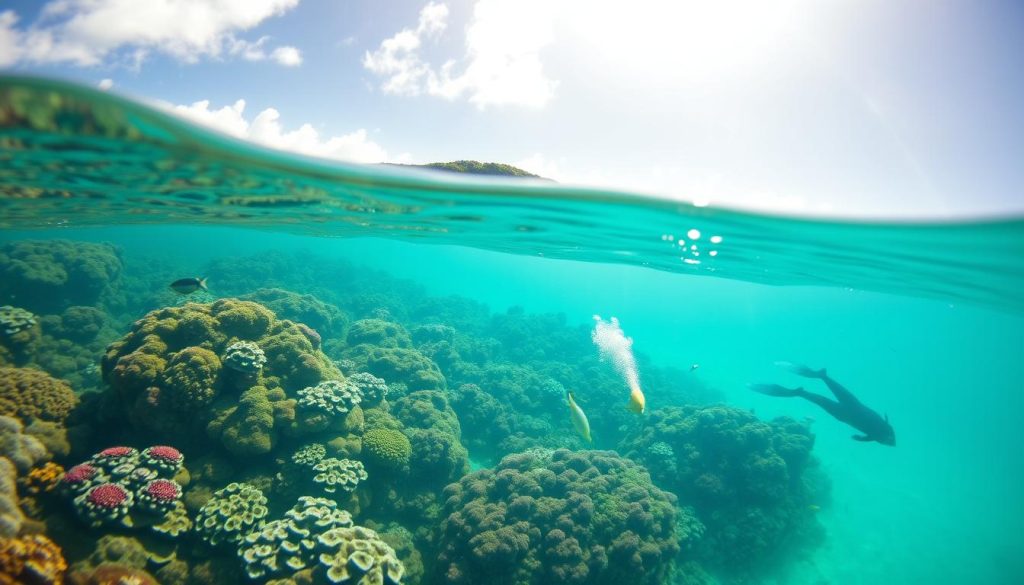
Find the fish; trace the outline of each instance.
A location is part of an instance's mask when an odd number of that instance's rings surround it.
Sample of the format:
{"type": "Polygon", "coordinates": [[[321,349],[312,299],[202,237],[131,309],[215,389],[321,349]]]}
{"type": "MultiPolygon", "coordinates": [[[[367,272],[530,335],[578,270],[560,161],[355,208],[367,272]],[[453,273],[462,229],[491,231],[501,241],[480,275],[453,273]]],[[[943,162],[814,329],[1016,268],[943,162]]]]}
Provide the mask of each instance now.
{"type": "Polygon", "coordinates": [[[645,397],[638,384],[631,384],[631,390],[629,403],[626,408],[631,412],[638,414],[643,414],[645,410],[645,397]]]}
{"type": "Polygon", "coordinates": [[[207,284],[207,278],[191,277],[193,278],[185,278],[177,280],[170,284],[170,288],[176,292],[185,295],[191,294],[199,290],[208,291],[207,284]]]}
{"type": "Polygon", "coordinates": [[[585,414],[575,401],[572,392],[567,390],[566,392],[570,414],[570,418],[576,431],[580,434],[587,443],[593,443],[590,430],[589,422],[585,414]]]}
{"type": "Polygon", "coordinates": [[[692,372],[700,367],[701,366],[697,363],[695,363],[690,366],[689,371],[692,372]]]}

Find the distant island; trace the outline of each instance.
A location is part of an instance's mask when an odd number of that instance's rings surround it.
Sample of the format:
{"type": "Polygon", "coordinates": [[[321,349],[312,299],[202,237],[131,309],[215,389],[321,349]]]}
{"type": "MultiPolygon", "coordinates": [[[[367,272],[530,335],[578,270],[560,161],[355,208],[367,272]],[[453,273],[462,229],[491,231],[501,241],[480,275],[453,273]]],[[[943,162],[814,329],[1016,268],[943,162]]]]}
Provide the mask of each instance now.
{"type": "Polygon", "coordinates": [[[460,161],[430,163],[421,165],[407,164],[385,163],[394,166],[411,167],[433,169],[442,171],[491,176],[505,176],[551,180],[531,173],[511,165],[500,163],[486,163],[473,160],[458,160],[460,161]]]}

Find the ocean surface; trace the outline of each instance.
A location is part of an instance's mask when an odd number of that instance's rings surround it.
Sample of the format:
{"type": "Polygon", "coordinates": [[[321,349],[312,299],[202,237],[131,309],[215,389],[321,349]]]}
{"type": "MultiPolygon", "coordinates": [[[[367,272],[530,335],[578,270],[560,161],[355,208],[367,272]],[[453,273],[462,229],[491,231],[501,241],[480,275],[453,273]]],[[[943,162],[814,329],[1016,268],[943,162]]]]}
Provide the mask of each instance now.
{"type": "Polygon", "coordinates": [[[1024,583],[1024,391],[1024,217],[935,223],[798,218],[760,215],[624,193],[563,187],[549,182],[334,163],[265,150],[187,125],[159,110],[101,92],[39,79],[2,78],[0,86],[0,301],[4,329],[0,331],[0,413],[19,420],[6,436],[38,437],[45,452],[26,455],[0,441],[19,495],[0,489],[0,537],[42,533],[60,548],[70,572],[145,571],[160,583],[256,582],[551,583],[636,583],[904,584],[1024,583]],[[806,400],[754,394],[747,384],[773,383],[830,396],[824,384],[776,366],[780,360],[822,368],[893,425],[896,446],[851,440],[859,433],[806,400]],[[302,495],[321,497],[352,514],[349,523],[374,529],[364,559],[313,528],[307,555],[267,535],[266,522],[300,522],[287,513],[302,495]],[[174,509],[191,528],[157,531],[164,514],[140,509],[152,477],[132,483],[102,461],[104,448],[136,448],[131,464],[145,469],[152,445],[170,445],[184,455],[184,469],[165,472],[181,487],[174,509]],[[325,446],[317,461],[358,461],[366,476],[329,490],[295,455],[311,444],[325,446]],[[261,492],[267,503],[225,534],[211,532],[244,507],[223,490],[233,482],[261,492]],[[387,383],[386,397],[364,389],[315,401],[306,397],[331,380],[349,390],[360,373],[387,383]],[[135,496],[123,511],[85,498],[100,484],[122,485],[135,496]],[[239,340],[259,345],[266,364],[237,366],[228,356],[239,340]],[[85,461],[102,471],[88,486],[70,487],[70,470],[85,461]],[[574,428],[566,391],[589,417],[592,444],[574,428]],[[106,534],[144,552],[120,557],[94,541],[106,534]],[[647,398],[643,414],[628,411],[631,372],[647,398]],[[206,277],[208,290],[175,292],[171,282],[206,277]],[[38,478],[47,460],[64,468],[47,483],[38,478]],[[71,389],[69,408],[53,407],[71,389]],[[330,565],[339,549],[349,560],[330,565]]]}

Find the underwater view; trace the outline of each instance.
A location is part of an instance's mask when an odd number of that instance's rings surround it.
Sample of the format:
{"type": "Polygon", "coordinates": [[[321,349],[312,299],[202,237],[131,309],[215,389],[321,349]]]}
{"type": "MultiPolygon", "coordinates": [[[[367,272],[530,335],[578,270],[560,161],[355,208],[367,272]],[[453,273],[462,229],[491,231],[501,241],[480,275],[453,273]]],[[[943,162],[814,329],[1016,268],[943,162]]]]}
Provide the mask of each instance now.
{"type": "Polygon", "coordinates": [[[3,241],[0,245],[0,457],[3,582],[162,583],[387,583],[391,584],[1016,583],[1024,580],[1024,468],[1019,431],[1024,373],[1024,220],[937,224],[827,222],[746,214],[514,179],[473,179],[451,173],[333,165],[269,152],[223,139],[141,106],[90,90],[41,80],[7,78],[0,88],[3,241]]]}
{"type": "Polygon", "coordinates": [[[638,3],[628,11],[610,2],[481,0],[377,5],[300,0],[16,2],[0,9],[0,585],[907,585],[1024,583],[1024,169],[1015,158],[1024,129],[1017,86],[1024,10],[950,0],[930,15],[896,3],[804,2],[638,3]],[[286,110],[320,120],[291,129],[286,110]],[[250,117],[243,94],[262,111],[250,117]]]}

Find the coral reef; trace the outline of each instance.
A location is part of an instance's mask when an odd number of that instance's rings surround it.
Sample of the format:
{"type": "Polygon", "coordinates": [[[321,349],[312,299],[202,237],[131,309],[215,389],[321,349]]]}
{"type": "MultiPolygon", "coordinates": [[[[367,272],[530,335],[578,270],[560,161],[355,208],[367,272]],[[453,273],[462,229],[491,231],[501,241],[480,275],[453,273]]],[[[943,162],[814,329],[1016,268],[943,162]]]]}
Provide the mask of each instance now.
{"type": "Polygon", "coordinates": [[[809,489],[802,476],[813,461],[810,454],[815,439],[807,426],[787,417],[764,423],[748,411],[727,406],[669,407],[654,411],[637,432],[623,442],[621,449],[631,457],[646,464],[659,485],[680,495],[682,502],[693,507],[707,530],[697,555],[705,565],[734,578],[767,571],[804,551],[811,550],[821,542],[821,530],[813,511],[823,496],[809,489]]]}
{"type": "Polygon", "coordinates": [[[68,385],[62,381],[53,378],[44,372],[29,368],[12,368],[0,367],[0,414],[19,418],[26,426],[35,420],[63,423],[78,401],[77,397],[68,385]]]}
{"type": "Polygon", "coordinates": [[[123,267],[119,249],[109,244],[48,240],[11,242],[0,246],[0,302],[15,300],[23,307],[36,313],[57,313],[70,306],[94,306],[114,293],[123,267]]]}
{"type": "Polygon", "coordinates": [[[261,288],[250,294],[241,296],[240,299],[258,302],[272,311],[280,318],[307,325],[320,334],[331,337],[343,337],[348,325],[348,317],[336,306],[326,303],[313,295],[296,293],[291,291],[275,288],[261,288]]]}
{"type": "Polygon", "coordinates": [[[155,439],[180,445],[208,448],[211,440],[234,454],[251,456],[269,453],[282,432],[296,429],[294,398],[299,390],[327,380],[342,380],[341,374],[311,342],[294,322],[279,320],[267,309],[253,302],[226,299],[207,304],[190,304],[153,311],[134,323],[129,334],[111,344],[102,361],[102,372],[123,413],[135,430],[155,439]]]}
{"type": "Polygon", "coordinates": [[[259,489],[244,483],[232,483],[214,493],[212,498],[200,509],[194,523],[194,528],[200,539],[210,547],[239,545],[248,533],[263,528],[268,511],[267,499],[259,489]]]}
{"type": "Polygon", "coordinates": [[[17,538],[0,538],[0,585],[62,585],[67,565],[59,546],[44,535],[33,534],[17,538]]]}
{"type": "Polygon", "coordinates": [[[495,469],[478,471],[445,488],[447,518],[444,522],[437,573],[451,583],[541,584],[548,583],[662,583],[679,549],[676,531],[677,513],[674,496],[655,487],[646,471],[635,463],[608,451],[572,452],[564,449],[553,451],[537,450],[505,457],[495,469]]]}

